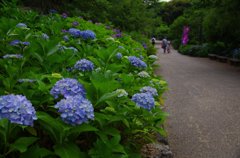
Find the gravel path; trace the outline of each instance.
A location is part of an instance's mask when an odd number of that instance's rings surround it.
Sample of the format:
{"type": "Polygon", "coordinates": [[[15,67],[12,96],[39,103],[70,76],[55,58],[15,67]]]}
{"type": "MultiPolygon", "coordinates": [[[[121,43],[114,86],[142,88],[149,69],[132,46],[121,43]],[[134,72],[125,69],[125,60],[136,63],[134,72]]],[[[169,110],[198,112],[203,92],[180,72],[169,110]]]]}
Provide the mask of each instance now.
{"type": "Polygon", "coordinates": [[[166,110],[170,115],[168,119],[166,127],[169,135],[169,144],[174,154],[174,158],[240,158],[240,68],[233,67],[227,64],[214,61],[204,58],[195,58],[182,55],[173,50],[170,54],[163,54],[163,52],[159,45],[157,44],[160,67],[155,73],[159,74],[168,81],[169,86],[169,90],[165,95],[166,100],[165,105],[166,110]]]}

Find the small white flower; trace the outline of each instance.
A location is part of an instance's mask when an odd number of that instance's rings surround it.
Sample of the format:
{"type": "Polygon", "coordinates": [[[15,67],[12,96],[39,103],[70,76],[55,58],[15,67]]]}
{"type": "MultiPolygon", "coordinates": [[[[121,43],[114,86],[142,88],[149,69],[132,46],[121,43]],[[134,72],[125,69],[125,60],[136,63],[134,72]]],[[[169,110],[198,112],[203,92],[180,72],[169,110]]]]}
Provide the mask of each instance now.
{"type": "Polygon", "coordinates": [[[116,96],[121,97],[128,96],[128,93],[123,89],[118,89],[115,91],[118,95],[116,96]]]}
{"type": "Polygon", "coordinates": [[[142,71],[138,73],[138,76],[143,78],[147,78],[151,76],[145,71],[142,71]]]}

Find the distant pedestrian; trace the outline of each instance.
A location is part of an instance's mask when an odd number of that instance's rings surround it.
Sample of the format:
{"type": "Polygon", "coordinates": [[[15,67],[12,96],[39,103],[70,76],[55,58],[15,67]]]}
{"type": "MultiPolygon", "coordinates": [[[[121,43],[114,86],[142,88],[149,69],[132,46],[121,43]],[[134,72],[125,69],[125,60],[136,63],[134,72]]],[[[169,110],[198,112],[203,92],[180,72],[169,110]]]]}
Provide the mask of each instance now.
{"type": "Polygon", "coordinates": [[[151,41],[153,46],[155,45],[156,41],[155,37],[152,37],[151,41]]]}
{"type": "Polygon", "coordinates": [[[162,47],[165,54],[166,52],[166,50],[168,46],[168,41],[166,37],[162,40],[162,47]]]}
{"type": "Polygon", "coordinates": [[[167,44],[168,42],[167,47],[168,48],[166,48],[168,53],[170,53],[171,41],[168,40],[167,44]]]}

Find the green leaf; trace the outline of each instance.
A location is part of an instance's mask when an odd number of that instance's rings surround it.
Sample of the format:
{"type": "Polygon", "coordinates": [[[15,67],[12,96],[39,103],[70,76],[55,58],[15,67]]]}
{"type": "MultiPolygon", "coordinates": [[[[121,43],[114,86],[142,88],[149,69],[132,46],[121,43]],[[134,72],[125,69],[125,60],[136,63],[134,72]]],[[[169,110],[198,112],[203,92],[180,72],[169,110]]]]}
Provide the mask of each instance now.
{"type": "Polygon", "coordinates": [[[43,58],[37,53],[32,53],[32,54],[40,63],[41,65],[43,62],[43,58]]]}
{"type": "Polygon", "coordinates": [[[59,144],[54,146],[54,151],[56,154],[57,155],[61,158],[84,158],[87,156],[82,152],[81,152],[77,145],[72,143],[67,143],[65,144],[59,144]]]}
{"type": "Polygon", "coordinates": [[[58,46],[53,47],[52,50],[51,48],[47,54],[47,56],[49,56],[53,54],[58,51],[59,47],[58,49],[58,46]]]}
{"type": "Polygon", "coordinates": [[[49,115],[47,113],[38,111],[37,114],[38,120],[41,126],[46,130],[47,130],[48,133],[51,137],[53,141],[61,143],[63,141],[66,134],[65,132],[67,127],[63,127],[65,126],[61,123],[56,119],[55,119],[49,115]]]}
{"type": "Polygon", "coordinates": [[[40,138],[34,137],[22,137],[18,139],[12,144],[11,145],[10,150],[17,150],[21,152],[22,153],[28,150],[26,149],[32,144],[38,140],[40,138]]]}
{"type": "Polygon", "coordinates": [[[51,155],[56,155],[51,151],[49,151],[49,150],[45,148],[41,148],[38,146],[34,146],[30,147],[27,151],[20,155],[22,156],[19,158],[41,158],[51,155]]]}
{"type": "Polygon", "coordinates": [[[117,93],[114,91],[115,92],[107,93],[106,93],[100,97],[96,103],[96,105],[103,101],[110,99],[117,96],[119,94],[117,93]]]}
{"type": "Polygon", "coordinates": [[[89,124],[84,124],[77,126],[73,127],[69,130],[67,131],[69,136],[71,135],[73,137],[77,137],[80,133],[85,132],[95,132],[99,131],[98,129],[94,127],[89,124]]]}

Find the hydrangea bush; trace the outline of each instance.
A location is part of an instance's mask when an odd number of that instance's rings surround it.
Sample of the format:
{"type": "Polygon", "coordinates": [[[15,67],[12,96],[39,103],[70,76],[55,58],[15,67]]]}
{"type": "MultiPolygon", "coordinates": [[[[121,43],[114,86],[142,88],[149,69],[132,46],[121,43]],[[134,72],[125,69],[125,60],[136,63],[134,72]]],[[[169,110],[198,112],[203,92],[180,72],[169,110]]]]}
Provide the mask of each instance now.
{"type": "Polygon", "coordinates": [[[0,19],[0,40],[3,44],[0,47],[1,56],[0,61],[0,155],[7,157],[58,157],[63,158],[67,156],[72,158],[87,157],[98,157],[102,155],[106,157],[140,157],[140,149],[143,144],[155,139],[154,134],[159,133],[164,136],[166,132],[161,128],[166,115],[159,107],[162,103],[162,94],[166,89],[166,82],[155,76],[151,67],[157,56],[148,56],[142,44],[135,41],[129,36],[118,29],[112,30],[112,26],[91,22],[86,21],[82,18],[69,16],[51,9],[50,15],[40,15],[33,11],[25,11],[15,8],[16,13],[2,13],[0,19]]]}

